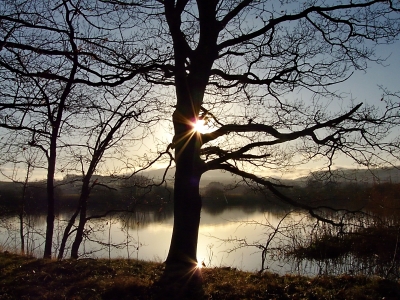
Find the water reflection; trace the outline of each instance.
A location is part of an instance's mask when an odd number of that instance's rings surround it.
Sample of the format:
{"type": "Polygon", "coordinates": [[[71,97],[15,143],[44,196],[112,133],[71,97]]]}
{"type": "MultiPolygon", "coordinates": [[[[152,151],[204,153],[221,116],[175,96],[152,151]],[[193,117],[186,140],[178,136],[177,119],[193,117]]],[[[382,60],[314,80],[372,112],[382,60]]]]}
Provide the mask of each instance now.
{"type": "MultiPolygon", "coordinates": [[[[292,247],[299,239],[306,238],[311,229],[307,229],[308,215],[298,212],[293,213],[286,219],[283,227],[281,221],[288,210],[277,207],[267,209],[258,206],[248,207],[233,206],[222,209],[208,208],[203,209],[199,233],[198,254],[198,260],[208,267],[216,267],[227,266],[249,271],[259,271],[262,265],[262,249],[261,245],[265,245],[274,229],[280,226],[280,231],[274,235],[268,247],[264,268],[279,274],[294,273],[304,275],[359,273],[370,275],[385,271],[385,267],[372,260],[358,259],[350,255],[334,260],[315,261],[302,259],[298,260],[285,256],[285,248],[292,247]]],[[[162,261],[166,258],[171,237],[173,220],[172,208],[166,206],[163,210],[147,208],[128,213],[115,214],[102,219],[93,219],[87,222],[84,241],[79,252],[85,257],[98,258],[136,258],[145,260],[162,261]]],[[[46,217],[44,214],[29,215],[26,221],[26,234],[30,242],[28,251],[38,256],[42,256],[46,217]]],[[[2,219],[0,226],[0,245],[4,250],[19,251],[18,219],[14,216],[2,219]]],[[[54,256],[56,256],[63,229],[71,213],[65,212],[57,217],[55,232],[54,249],[54,256]]],[[[67,254],[72,241],[67,242],[67,254]]]]}

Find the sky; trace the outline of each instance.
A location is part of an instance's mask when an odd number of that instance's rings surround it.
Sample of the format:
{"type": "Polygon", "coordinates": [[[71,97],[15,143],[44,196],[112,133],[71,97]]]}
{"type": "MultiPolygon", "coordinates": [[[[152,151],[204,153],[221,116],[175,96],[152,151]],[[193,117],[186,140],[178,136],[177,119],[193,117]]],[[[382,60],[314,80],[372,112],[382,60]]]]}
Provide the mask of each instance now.
{"type": "Polygon", "coordinates": [[[386,61],[384,62],[385,66],[382,66],[375,63],[371,62],[366,72],[357,72],[346,82],[341,85],[341,89],[352,93],[353,97],[362,102],[366,102],[372,104],[379,104],[382,94],[378,87],[380,85],[387,88],[393,92],[400,91],[400,42],[390,45],[382,45],[378,47],[377,54],[383,58],[388,57],[386,61]]]}
{"type": "MultiPolygon", "coordinates": [[[[399,74],[400,66],[400,41],[390,45],[384,45],[378,46],[376,54],[382,58],[387,58],[383,66],[370,62],[366,72],[360,71],[356,72],[350,79],[343,83],[336,85],[335,89],[348,94],[358,103],[362,102],[373,105],[381,105],[382,91],[378,88],[381,86],[393,92],[400,92],[400,78],[399,74]]],[[[157,130],[158,136],[150,137],[142,144],[136,145],[132,148],[132,152],[139,153],[148,153],[163,149],[157,149],[156,143],[160,140],[167,142],[172,139],[172,127],[167,124],[159,124],[159,129],[157,130]]],[[[281,176],[293,178],[299,176],[303,176],[311,170],[318,169],[319,165],[319,161],[313,161],[295,170],[269,173],[275,176],[281,176]]],[[[343,157],[339,157],[335,162],[334,166],[338,168],[343,167],[354,167],[351,161],[343,157]]],[[[45,178],[46,170],[37,170],[34,176],[35,179],[45,178]]],[[[165,167],[165,163],[155,164],[155,168],[165,167]]],[[[64,174],[58,173],[56,178],[61,178],[64,174]]],[[[2,167],[3,171],[10,172],[10,169],[2,167]]],[[[335,104],[332,104],[334,110],[335,104]]],[[[22,172],[20,177],[23,178],[22,172]]],[[[397,132],[392,133],[397,135],[397,132]]]]}
{"type": "MultiPolygon", "coordinates": [[[[359,71],[354,73],[350,79],[345,82],[336,85],[334,89],[348,94],[350,98],[354,99],[354,103],[364,103],[377,106],[382,105],[381,100],[383,93],[379,86],[394,92],[400,91],[400,78],[399,74],[400,66],[400,41],[391,45],[382,45],[377,48],[376,54],[381,58],[387,58],[383,66],[374,62],[370,62],[366,71],[359,71]]],[[[307,164],[301,166],[295,169],[273,170],[267,170],[261,174],[278,178],[293,179],[305,176],[309,174],[310,170],[319,170],[321,166],[321,162],[317,160],[313,160],[307,164]]],[[[333,168],[355,168],[357,167],[352,160],[343,156],[337,158],[334,162],[333,168]]],[[[160,125],[159,134],[159,138],[165,141],[172,138],[172,127],[169,128],[164,125],[160,125]]],[[[150,139],[142,148],[143,151],[152,151],[156,147],[150,139]]],[[[153,168],[161,168],[165,167],[165,163],[158,163],[153,168]]],[[[338,104],[332,103],[331,106],[334,110],[336,105],[340,105],[347,106],[346,102],[338,104]]],[[[301,94],[297,96],[301,97],[301,94]]]]}
{"type": "MultiPolygon", "coordinates": [[[[383,92],[378,88],[381,86],[393,92],[400,91],[400,78],[399,74],[400,66],[400,41],[391,45],[382,45],[377,48],[377,53],[380,57],[388,59],[384,62],[384,66],[371,62],[366,72],[362,71],[355,72],[351,78],[345,82],[337,85],[334,89],[350,94],[357,104],[361,102],[371,104],[380,105],[383,92]]],[[[156,150],[156,143],[160,140],[165,142],[172,138],[172,128],[166,124],[158,124],[158,129],[156,130],[159,134],[154,137],[150,137],[142,144],[136,145],[131,149],[135,153],[149,153],[156,150]]],[[[311,161],[311,162],[296,169],[292,169],[281,171],[268,171],[264,174],[280,178],[286,178],[291,179],[307,175],[312,170],[318,170],[320,166],[320,161],[311,161]]],[[[343,157],[338,157],[334,163],[334,168],[351,168],[355,166],[350,159],[343,157]]],[[[31,178],[38,179],[45,178],[47,171],[37,169],[31,178]]],[[[154,164],[154,168],[161,168],[165,166],[165,163],[154,164]]],[[[10,174],[11,170],[3,166],[2,170],[10,174]]],[[[24,173],[21,168],[19,179],[23,178],[24,173]]],[[[58,173],[56,177],[60,180],[64,174],[58,173]]]]}

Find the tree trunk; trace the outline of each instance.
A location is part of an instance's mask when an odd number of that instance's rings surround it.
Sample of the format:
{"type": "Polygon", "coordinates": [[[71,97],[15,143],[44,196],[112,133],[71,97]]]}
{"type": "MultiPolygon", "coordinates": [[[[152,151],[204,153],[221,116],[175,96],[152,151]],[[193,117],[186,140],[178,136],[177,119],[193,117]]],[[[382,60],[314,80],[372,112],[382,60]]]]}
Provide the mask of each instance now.
{"type": "Polygon", "coordinates": [[[199,185],[201,176],[203,172],[202,167],[204,163],[200,160],[200,153],[201,143],[199,134],[193,130],[193,124],[196,120],[199,114],[200,102],[195,100],[203,98],[192,97],[193,91],[188,91],[187,84],[182,84],[183,89],[177,88],[177,107],[174,113],[173,118],[175,133],[173,144],[175,148],[175,161],[176,167],[174,191],[174,219],[173,230],[169,252],[166,261],[166,267],[160,282],[162,289],[163,296],[179,297],[183,298],[188,297],[192,298],[201,297],[202,293],[202,279],[200,269],[197,268],[197,246],[202,202],[199,193],[199,185]]]}
{"type": "Polygon", "coordinates": [[[25,253],[25,245],[24,228],[24,214],[23,209],[22,207],[19,215],[20,227],[20,238],[21,242],[20,251],[23,256],[25,253]]]}
{"type": "Polygon", "coordinates": [[[86,202],[82,207],[80,213],[80,217],[78,227],[77,227],[75,239],[72,246],[71,251],[71,257],[72,259],[76,259],[80,256],[78,256],[78,252],[80,245],[83,240],[83,235],[84,229],[86,222],[86,202]]]}
{"type": "Polygon", "coordinates": [[[176,167],[174,191],[174,219],[173,230],[170,247],[163,276],[160,281],[166,288],[170,282],[175,288],[163,289],[164,293],[169,290],[171,295],[178,299],[177,294],[178,290],[183,297],[201,297],[201,273],[197,265],[197,246],[202,202],[199,193],[199,186],[201,175],[205,172],[204,163],[200,157],[200,150],[202,145],[199,133],[193,131],[193,124],[197,121],[208,81],[211,68],[217,53],[216,43],[218,31],[209,30],[217,23],[211,21],[214,13],[215,17],[215,6],[217,2],[203,1],[209,5],[199,7],[199,14],[210,22],[201,22],[200,40],[196,50],[192,51],[180,29],[181,22],[179,9],[170,2],[165,1],[166,15],[174,45],[175,67],[174,71],[177,102],[175,111],[173,115],[174,133],[175,161],[176,167]],[[202,24],[209,24],[205,28],[202,24]]]}
{"type": "Polygon", "coordinates": [[[21,250],[21,254],[25,254],[25,238],[24,227],[25,207],[26,195],[29,178],[30,171],[31,165],[29,162],[27,168],[26,177],[23,186],[22,197],[19,210],[20,234],[21,245],[20,250],[21,250]]]}
{"type": "Polygon", "coordinates": [[[191,136],[176,148],[176,167],[174,191],[174,219],[173,230],[169,252],[166,261],[166,267],[162,277],[159,283],[161,287],[160,292],[160,298],[194,298],[192,299],[202,298],[203,293],[202,284],[202,278],[200,270],[197,266],[197,246],[202,202],[199,193],[199,185],[201,174],[201,162],[198,153],[200,147],[198,143],[198,139],[197,134],[192,131],[191,136]]]}
{"type": "Polygon", "coordinates": [[[81,194],[79,202],[80,210],[80,214],[78,226],[76,232],[75,240],[74,241],[71,250],[71,258],[76,259],[78,258],[78,253],[80,245],[83,240],[83,235],[84,229],[87,219],[87,203],[89,196],[90,191],[89,184],[89,179],[85,177],[83,184],[81,192],[81,194]]]}
{"type": "Polygon", "coordinates": [[[56,145],[55,138],[52,137],[52,142],[50,148],[50,154],[48,160],[47,188],[47,204],[48,208],[47,213],[46,236],[44,254],[43,259],[50,259],[52,254],[53,233],[54,229],[55,211],[54,182],[54,178],[56,159],[56,145]]]}
{"type": "Polygon", "coordinates": [[[176,166],[174,194],[174,222],[172,238],[168,256],[166,261],[167,265],[183,264],[191,268],[197,266],[197,259],[196,255],[197,249],[198,233],[200,222],[201,204],[201,198],[199,194],[199,185],[200,177],[197,171],[189,167],[193,160],[192,157],[188,159],[182,159],[176,166]]]}
{"type": "MultiPolygon", "coordinates": [[[[66,242],[70,234],[70,231],[75,222],[77,216],[80,214],[79,222],[77,227],[75,239],[72,246],[71,253],[71,258],[78,259],[78,251],[81,243],[83,239],[83,233],[84,229],[87,219],[87,202],[89,198],[90,193],[95,183],[90,187],[90,181],[96,168],[99,159],[102,155],[104,148],[100,149],[96,150],[92,157],[90,165],[86,174],[81,181],[83,182],[77,208],[75,212],[71,217],[68,224],[65,229],[60,248],[58,259],[62,259],[64,255],[65,248],[66,242]]],[[[110,132],[108,137],[103,144],[103,147],[106,147],[111,139],[112,135],[110,132]]],[[[113,128],[116,130],[117,126],[113,128]]]]}
{"type": "Polygon", "coordinates": [[[66,243],[70,234],[71,229],[75,222],[76,218],[80,212],[81,209],[80,206],[80,204],[74,213],[71,217],[64,231],[60,247],[58,257],[59,260],[63,258],[64,256],[65,249],[66,243]]]}

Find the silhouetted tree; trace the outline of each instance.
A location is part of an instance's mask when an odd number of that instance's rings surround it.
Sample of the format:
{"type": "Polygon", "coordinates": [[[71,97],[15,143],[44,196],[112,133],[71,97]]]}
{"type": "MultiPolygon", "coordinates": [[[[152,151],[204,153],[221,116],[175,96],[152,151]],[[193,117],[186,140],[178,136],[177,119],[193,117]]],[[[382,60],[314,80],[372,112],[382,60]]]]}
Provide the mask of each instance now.
{"type": "Polygon", "coordinates": [[[45,258],[51,258],[55,211],[54,178],[56,170],[57,152],[60,134],[68,130],[69,125],[65,113],[66,108],[70,103],[69,97],[74,87],[74,80],[78,72],[78,47],[75,38],[77,33],[73,25],[77,13],[67,9],[63,14],[54,15],[50,6],[45,3],[33,3],[29,4],[10,1],[6,1],[1,4],[0,11],[1,33],[0,56],[1,78],[1,100],[0,109],[2,113],[1,127],[11,130],[30,133],[31,137],[26,143],[26,147],[36,147],[45,153],[47,160],[47,220],[46,237],[44,253],[45,258]],[[70,49],[70,56],[65,56],[54,49],[58,48],[70,49]],[[67,78],[64,82],[52,77],[51,74],[59,74],[67,78]],[[43,45],[52,45],[42,52],[43,45]]]}
{"type": "MultiPolygon", "coordinates": [[[[170,106],[175,137],[166,150],[175,149],[174,159],[176,167],[174,191],[174,228],[165,270],[166,278],[186,274],[196,266],[196,254],[201,205],[199,186],[201,175],[209,170],[225,170],[267,187],[284,201],[308,210],[312,215],[317,216],[313,207],[286,197],[279,189],[280,183],[258,175],[255,171],[296,165],[318,158],[325,158],[325,167],[330,168],[335,155],[339,153],[346,155],[360,165],[373,166],[383,161],[390,164],[398,149],[397,144],[388,139],[388,130],[398,124],[398,105],[385,98],[376,107],[359,104],[338,105],[338,109],[328,105],[332,100],[346,100],[343,96],[331,89],[333,85],[347,80],[355,70],[365,70],[369,61],[381,62],[374,54],[374,45],[393,42],[399,34],[399,7],[395,1],[341,1],[332,5],[322,1],[305,1],[293,3],[244,0],[240,1],[191,1],[187,0],[131,1],[70,1],[49,3],[50,11],[66,10],[65,16],[51,19],[58,23],[70,16],[81,17],[80,31],[75,36],[79,42],[79,47],[56,51],[69,59],[76,57],[81,74],[74,82],[92,85],[117,85],[141,74],[148,82],[156,85],[167,110],[170,106]],[[203,134],[193,128],[198,119],[208,124],[210,131],[203,134]],[[296,96],[297,91],[304,91],[308,100],[304,101],[296,96]]],[[[21,12],[2,18],[2,41],[0,47],[7,49],[22,49],[14,45],[13,36],[15,28],[9,24],[9,18],[20,20],[21,12]]],[[[36,53],[54,53],[54,46],[37,43],[30,49],[26,42],[22,47],[36,53]]],[[[46,70],[30,73],[41,78],[52,77],[68,83],[65,75],[46,70]]],[[[29,27],[44,26],[36,22],[37,14],[30,14],[29,27]]],[[[32,7],[43,1],[32,1],[32,7]]],[[[20,26],[27,26],[25,22],[16,22],[20,26]]]]}
{"type": "MultiPolygon", "coordinates": [[[[79,237],[82,233],[85,222],[86,212],[85,205],[90,192],[90,181],[100,162],[105,159],[104,154],[112,147],[114,152],[113,159],[122,159],[116,146],[121,142],[132,142],[136,139],[142,141],[150,129],[151,122],[155,120],[161,111],[155,98],[151,99],[152,103],[145,103],[144,98],[151,86],[139,78],[128,87],[122,87],[122,82],[135,77],[130,70],[129,76],[116,82],[109,82],[119,78],[118,73],[107,74],[107,65],[111,58],[112,48],[107,51],[110,57],[105,60],[96,56],[96,38],[102,43],[108,39],[97,29],[98,36],[91,37],[91,31],[95,26],[88,15],[81,15],[79,1],[34,1],[29,3],[10,1],[0,3],[0,98],[1,127],[16,134],[23,133],[20,144],[9,144],[20,151],[29,147],[43,151],[47,160],[47,222],[44,257],[51,258],[55,213],[55,174],[57,170],[62,173],[67,172],[78,164],[83,175],[83,183],[78,210],[81,215],[77,233],[79,237]],[[143,129],[137,129],[140,122],[145,125],[143,129]],[[63,164],[59,163],[58,158],[63,158],[63,164]],[[135,130],[136,138],[131,133],[135,130]],[[151,115],[143,115],[151,111],[151,115]],[[118,84],[118,89],[113,88],[118,84]]],[[[73,245],[76,254],[80,242],[73,245]]],[[[105,52],[105,47],[101,47],[101,51],[105,52]]],[[[145,159],[141,165],[147,165],[145,159]]],[[[74,216],[68,227],[74,222],[74,216]]]]}
{"type": "MultiPolygon", "coordinates": [[[[30,151],[26,149],[20,153],[20,160],[16,160],[14,153],[2,153],[2,157],[0,160],[0,166],[3,165],[9,167],[13,166],[11,172],[4,171],[0,167],[0,174],[15,184],[21,187],[20,195],[7,200],[11,202],[18,201],[18,207],[16,213],[18,214],[19,224],[20,247],[20,251],[23,255],[28,251],[27,247],[25,250],[26,226],[26,208],[30,193],[28,189],[29,187],[29,180],[35,167],[39,162],[38,151],[30,151]],[[24,178],[18,178],[19,173],[15,170],[19,167],[25,168],[24,178]]],[[[10,146],[7,142],[1,145],[1,150],[10,149],[10,146]]]]}
{"type": "MultiPolygon", "coordinates": [[[[151,86],[143,86],[143,82],[138,82],[130,86],[128,90],[119,87],[118,91],[107,89],[101,97],[97,97],[91,100],[89,106],[81,106],[86,111],[82,115],[82,123],[75,119],[76,124],[86,124],[75,130],[74,135],[79,137],[79,142],[70,147],[71,155],[76,159],[74,164],[70,161],[70,171],[81,172],[79,178],[82,183],[80,195],[77,207],[65,228],[59,251],[58,258],[63,258],[66,243],[76,219],[79,214],[79,220],[71,250],[71,258],[78,258],[78,251],[83,238],[84,228],[88,217],[87,212],[88,200],[92,189],[96,186],[101,185],[106,186],[113,181],[111,177],[105,180],[92,179],[95,173],[102,165],[102,161],[106,161],[109,154],[108,162],[125,160],[127,148],[122,145],[140,143],[151,131],[151,124],[159,120],[158,103],[155,98],[151,103],[144,100],[151,86]]],[[[135,167],[124,163],[123,168],[131,169],[135,167]]],[[[143,167],[147,164],[143,162],[143,167]]]]}
{"type": "Polygon", "coordinates": [[[374,54],[374,44],[393,42],[399,32],[399,9],[393,1],[343,1],[337,4],[312,1],[297,3],[254,1],[212,1],[167,0],[139,2],[112,1],[116,7],[124,7],[144,21],[134,27],[135,32],[141,32],[153,53],[169,59],[157,67],[161,72],[147,73],[147,81],[161,85],[174,85],[177,102],[173,113],[174,137],[171,147],[175,150],[174,225],[170,248],[166,263],[166,274],[173,274],[178,270],[186,274],[195,267],[197,243],[201,206],[199,183],[202,174],[209,170],[225,170],[267,187],[284,201],[308,210],[312,215],[317,216],[313,207],[287,197],[278,189],[282,184],[258,175],[254,171],[300,164],[315,158],[326,158],[326,165],[329,169],[336,154],[341,153],[354,159],[357,164],[371,166],[381,161],[391,162],[385,154],[394,154],[399,148],[387,139],[387,129],[398,124],[396,104],[385,98],[383,110],[360,104],[349,104],[347,109],[333,111],[324,100],[345,100],[342,95],[331,90],[330,86],[345,81],[354,70],[366,70],[368,61],[380,61],[374,54]],[[194,124],[201,119],[209,125],[210,132],[202,133],[194,129],[194,124]],[[306,90],[307,101],[303,101],[294,95],[298,90],[306,90]]]}

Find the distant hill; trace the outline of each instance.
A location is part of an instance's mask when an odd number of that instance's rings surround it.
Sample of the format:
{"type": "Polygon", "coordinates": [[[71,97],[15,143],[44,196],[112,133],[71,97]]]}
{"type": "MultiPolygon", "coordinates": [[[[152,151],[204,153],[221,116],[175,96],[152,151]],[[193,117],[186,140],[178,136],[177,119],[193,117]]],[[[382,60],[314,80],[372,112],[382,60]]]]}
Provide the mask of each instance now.
{"type": "MultiPolygon", "coordinates": [[[[338,182],[349,182],[372,183],[382,183],[387,182],[396,183],[400,183],[400,166],[396,167],[371,169],[370,170],[364,169],[338,168],[340,169],[333,170],[329,173],[320,171],[311,173],[310,175],[300,177],[293,179],[279,179],[280,183],[290,185],[303,185],[310,180],[326,180],[338,182]]],[[[213,170],[207,172],[202,176],[200,184],[201,187],[205,187],[212,182],[218,182],[226,185],[234,183],[241,180],[240,176],[233,175],[225,171],[213,170]]],[[[156,182],[161,180],[165,172],[165,169],[156,169],[139,173],[138,175],[144,176],[155,181],[156,182]]],[[[107,184],[118,181],[117,177],[94,175],[92,179],[97,179],[101,180],[108,179],[107,184]]],[[[166,175],[167,182],[172,186],[175,172],[175,168],[170,168],[166,175]]],[[[0,189],[7,189],[11,187],[15,188],[15,185],[8,181],[2,182],[0,180],[0,189]]],[[[79,184],[81,176],[72,174],[65,176],[64,181],[72,181],[76,176],[76,180],[79,184]]],[[[42,183],[45,184],[44,180],[42,183]]]]}
{"type": "MultiPolygon", "coordinates": [[[[394,167],[371,169],[353,169],[341,168],[331,171],[331,173],[319,171],[320,172],[312,172],[310,175],[301,177],[294,179],[282,179],[281,182],[288,185],[303,185],[310,180],[328,180],[338,182],[344,182],[375,183],[391,182],[392,183],[400,183],[400,166],[398,167],[394,167]]],[[[202,177],[200,185],[202,188],[213,182],[219,182],[224,184],[228,184],[236,182],[240,180],[240,178],[227,172],[218,170],[213,170],[205,173],[202,177]]],[[[165,169],[158,169],[144,172],[142,175],[155,180],[155,181],[160,180],[164,174],[165,169]]],[[[175,167],[168,170],[166,178],[172,184],[175,171],[175,167]]]]}
{"type": "MultiPolygon", "coordinates": [[[[229,184],[234,182],[240,180],[240,178],[227,172],[218,170],[207,171],[201,178],[200,187],[208,186],[207,185],[212,182],[219,182],[225,184],[229,184]]],[[[152,179],[157,182],[157,181],[161,180],[165,173],[165,169],[155,169],[157,170],[152,170],[144,172],[141,175],[145,176],[152,179]]],[[[167,173],[166,178],[172,184],[175,172],[175,168],[170,168],[167,173]]]]}
{"type": "Polygon", "coordinates": [[[307,176],[297,179],[305,182],[313,179],[318,180],[329,180],[339,182],[345,182],[374,183],[382,183],[386,182],[393,183],[400,183],[400,167],[398,166],[396,167],[381,168],[371,169],[353,169],[341,168],[331,171],[330,173],[326,172],[314,172],[307,176]]]}

